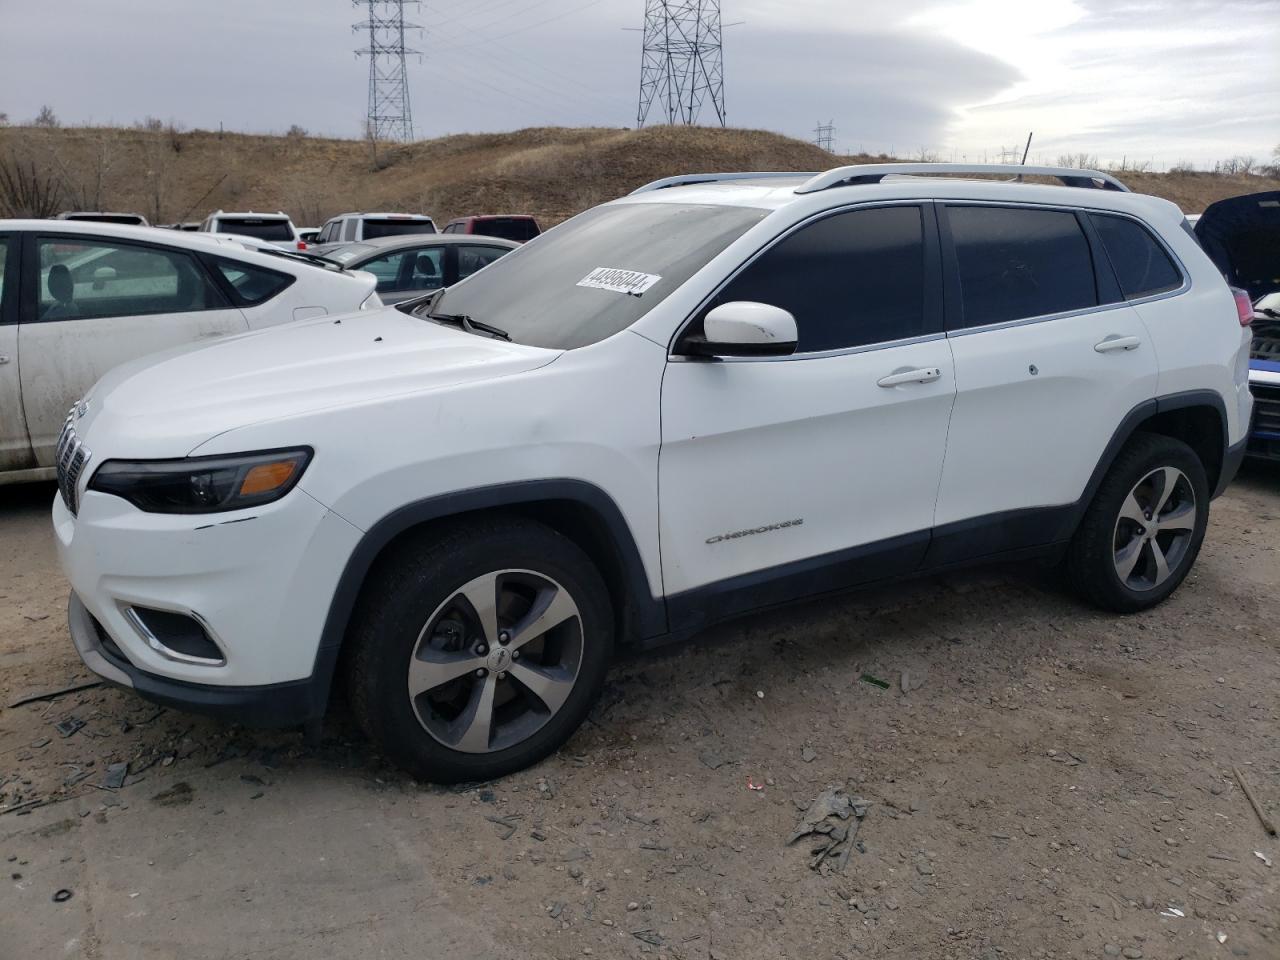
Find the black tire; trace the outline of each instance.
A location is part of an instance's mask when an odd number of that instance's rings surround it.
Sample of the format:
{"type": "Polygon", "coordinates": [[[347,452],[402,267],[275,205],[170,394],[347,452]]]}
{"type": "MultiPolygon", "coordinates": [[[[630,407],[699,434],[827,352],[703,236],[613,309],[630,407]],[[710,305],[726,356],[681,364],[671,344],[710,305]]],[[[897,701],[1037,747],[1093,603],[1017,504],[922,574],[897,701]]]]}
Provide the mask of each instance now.
{"type": "MultiPolygon", "coordinates": [[[[1192,448],[1179,440],[1162,435],[1138,432],[1124,447],[1102,481],[1073,538],[1067,556],[1067,571],[1072,585],[1081,596],[1098,607],[1120,613],[1131,613],[1149,609],[1171,596],[1189,572],[1199,552],[1207,526],[1210,492],[1204,466],[1192,448]],[[1176,563],[1167,559],[1174,556],[1174,549],[1160,555],[1166,560],[1167,578],[1159,581],[1150,552],[1138,559],[1151,574],[1138,590],[1131,584],[1141,576],[1141,569],[1129,580],[1121,580],[1119,552],[1124,544],[1139,544],[1141,527],[1121,517],[1131,492],[1148,478],[1165,467],[1182,472],[1193,496],[1194,518],[1185,534],[1179,530],[1167,535],[1176,537],[1176,563]]],[[[1179,481],[1177,497],[1186,500],[1186,490],[1179,481]]]]}
{"type": "MultiPolygon", "coordinates": [[[[353,647],[346,661],[351,710],[367,735],[397,764],[422,780],[449,783],[489,780],[529,766],[553,752],[573,734],[600,695],[612,653],[614,634],[612,607],[606,586],[588,556],[573,542],[544,525],[515,517],[449,524],[431,529],[428,534],[396,547],[375,565],[358,607],[348,641],[353,647]],[[467,752],[449,747],[427,728],[438,720],[421,698],[411,698],[408,688],[410,663],[429,620],[456,597],[461,587],[496,571],[532,571],[564,589],[576,605],[580,630],[574,637],[577,671],[567,698],[528,738],[489,752],[467,752]]],[[[529,689],[511,679],[496,681],[511,684],[519,701],[529,700],[529,689]]],[[[448,617],[449,626],[459,637],[469,631],[454,627],[458,617],[448,617]]],[[[478,683],[468,671],[464,682],[478,683]]],[[[464,646],[462,651],[469,655],[477,648],[464,646]]],[[[493,670],[495,679],[509,676],[493,670]]]]}

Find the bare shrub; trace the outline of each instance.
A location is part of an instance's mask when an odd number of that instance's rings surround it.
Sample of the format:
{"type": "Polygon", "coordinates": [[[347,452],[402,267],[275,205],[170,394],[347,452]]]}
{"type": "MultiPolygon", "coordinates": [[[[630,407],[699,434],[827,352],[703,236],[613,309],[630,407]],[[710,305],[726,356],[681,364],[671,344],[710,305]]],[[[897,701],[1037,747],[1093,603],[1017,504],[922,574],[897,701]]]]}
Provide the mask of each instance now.
{"type": "Polygon", "coordinates": [[[62,189],[61,182],[56,174],[46,171],[32,159],[19,157],[12,151],[0,158],[0,217],[45,219],[58,213],[61,205],[62,189]]]}
{"type": "Polygon", "coordinates": [[[1188,176],[1196,175],[1198,172],[1193,161],[1185,159],[1180,159],[1169,169],[1169,173],[1174,174],[1188,176]]]}
{"type": "Polygon", "coordinates": [[[286,137],[293,139],[301,139],[306,138],[309,134],[307,129],[297,124],[291,125],[286,133],[286,137]]]}

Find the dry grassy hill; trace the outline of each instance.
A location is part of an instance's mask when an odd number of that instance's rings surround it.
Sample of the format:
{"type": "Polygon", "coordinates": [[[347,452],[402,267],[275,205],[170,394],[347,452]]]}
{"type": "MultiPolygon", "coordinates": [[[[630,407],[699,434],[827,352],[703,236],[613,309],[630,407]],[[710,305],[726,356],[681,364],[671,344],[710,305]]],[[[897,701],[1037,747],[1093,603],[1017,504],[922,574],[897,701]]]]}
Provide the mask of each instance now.
{"type": "MultiPolygon", "coordinates": [[[[0,164],[36,172],[58,195],[56,207],[140,211],[155,223],[200,219],[212,209],[286,210],[301,225],[316,225],[339,211],[380,209],[422,211],[442,222],[454,216],[484,212],[530,212],[550,224],[653,179],[682,172],[716,170],[814,170],[870,158],[833,157],[811,144],[768,132],[735,129],[654,127],[641,130],[537,128],[497,134],[466,134],[379,148],[376,163],[367,141],[115,128],[0,128],[0,164]]],[[[1280,188],[1280,180],[1257,176],[1221,176],[1205,173],[1129,174],[1122,176],[1135,190],[1165,196],[1191,213],[1222,197],[1280,188]]]]}

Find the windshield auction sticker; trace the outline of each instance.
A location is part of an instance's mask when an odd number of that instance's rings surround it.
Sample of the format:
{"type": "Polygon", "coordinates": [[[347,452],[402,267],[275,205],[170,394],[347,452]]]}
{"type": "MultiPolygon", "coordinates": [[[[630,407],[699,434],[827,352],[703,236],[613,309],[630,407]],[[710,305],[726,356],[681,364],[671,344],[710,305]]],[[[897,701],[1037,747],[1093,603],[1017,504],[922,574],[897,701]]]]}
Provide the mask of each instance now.
{"type": "Polygon", "coordinates": [[[580,287],[595,288],[639,297],[662,279],[660,276],[616,268],[598,267],[575,285],[580,287]]]}

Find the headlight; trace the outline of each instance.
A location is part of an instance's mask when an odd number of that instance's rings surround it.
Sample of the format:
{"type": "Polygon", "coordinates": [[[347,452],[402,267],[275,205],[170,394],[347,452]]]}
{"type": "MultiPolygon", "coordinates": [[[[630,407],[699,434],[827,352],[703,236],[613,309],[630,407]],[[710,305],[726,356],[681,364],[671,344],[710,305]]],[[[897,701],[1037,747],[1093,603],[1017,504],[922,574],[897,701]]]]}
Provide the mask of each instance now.
{"type": "Polygon", "coordinates": [[[88,489],[122,497],[146,512],[187,514],[229,511],[265,504],[282,498],[297,482],[314,452],[309,447],[237,455],[148,461],[108,460],[99,467],[88,484],[88,489]]]}

